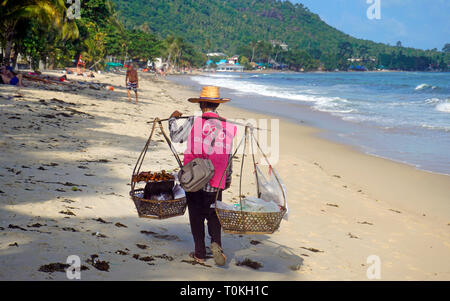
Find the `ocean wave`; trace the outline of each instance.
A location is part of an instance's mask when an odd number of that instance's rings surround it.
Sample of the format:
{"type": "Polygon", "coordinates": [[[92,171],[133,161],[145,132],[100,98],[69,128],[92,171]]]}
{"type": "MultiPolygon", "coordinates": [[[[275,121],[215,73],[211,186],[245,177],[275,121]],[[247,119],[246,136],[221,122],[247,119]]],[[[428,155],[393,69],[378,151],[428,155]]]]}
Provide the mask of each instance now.
{"type": "Polygon", "coordinates": [[[430,99],[426,99],[425,102],[427,104],[433,104],[440,103],[442,100],[438,98],[428,98],[430,99]]]}
{"type": "Polygon", "coordinates": [[[353,113],[359,112],[354,108],[350,108],[351,104],[348,100],[340,98],[324,98],[322,97],[321,99],[316,101],[314,105],[312,106],[314,110],[330,113],[334,115],[337,115],[353,113]]]}
{"type": "Polygon", "coordinates": [[[395,119],[378,116],[359,114],[350,114],[350,115],[342,117],[343,120],[356,123],[369,122],[374,123],[379,125],[383,124],[384,126],[389,128],[393,126],[386,126],[389,125],[394,125],[394,127],[399,124],[394,120],[395,119]]]}
{"type": "Polygon", "coordinates": [[[429,130],[437,130],[441,131],[450,132],[450,127],[440,126],[431,125],[427,124],[422,124],[421,127],[429,130]]]}
{"type": "Polygon", "coordinates": [[[434,86],[426,83],[423,83],[421,84],[417,86],[416,86],[414,90],[416,91],[433,90],[439,89],[439,87],[438,86],[434,86]]]}
{"type": "Polygon", "coordinates": [[[346,101],[338,97],[331,97],[303,94],[298,92],[307,92],[303,91],[295,92],[291,90],[274,86],[257,84],[250,82],[240,78],[237,80],[230,78],[222,78],[215,76],[195,76],[190,78],[202,85],[212,85],[230,89],[242,93],[247,93],[270,97],[305,102],[317,102],[322,101],[326,102],[331,101],[346,101]]]}
{"type": "Polygon", "coordinates": [[[204,77],[208,77],[223,78],[239,78],[243,76],[239,74],[231,74],[219,73],[215,73],[213,74],[209,74],[208,76],[204,76],[204,77]]]}
{"type": "Polygon", "coordinates": [[[417,86],[416,86],[415,90],[417,91],[427,89],[431,87],[429,84],[424,83],[422,84],[421,84],[417,86]]]}
{"type": "MultiPolygon", "coordinates": [[[[378,97],[365,97],[360,91],[350,94],[346,92],[351,84],[337,84],[325,87],[315,86],[302,82],[295,84],[284,81],[280,83],[280,78],[273,81],[260,81],[247,75],[216,74],[212,76],[194,76],[190,79],[202,85],[212,85],[230,89],[235,96],[257,95],[269,98],[284,100],[288,102],[299,102],[307,105],[314,110],[336,116],[343,120],[354,123],[367,123],[373,126],[400,128],[407,128],[444,131],[449,132],[448,122],[441,120],[443,113],[450,113],[450,101],[447,95],[437,97],[433,95],[427,98],[418,93],[415,95],[394,93],[388,98],[378,102],[378,97]],[[435,115],[440,115],[436,120],[435,115]]],[[[417,86],[415,90],[434,89],[431,85],[425,83],[417,86]]],[[[433,90],[433,94],[438,90],[433,90]]],[[[380,94],[381,98],[385,94],[380,94]]]]}
{"type": "Polygon", "coordinates": [[[318,111],[334,114],[340,116],[340,114],[344,114],[355,113],[359,112],[355,109],[337,109],[321,108],[317,108],[318,111]]]}
{"type": "Polygon", "coordinates": [[[440,112],[449,113],[450,113],[450,102],[444,102],[446,103],[441,103],[437,105],[436,105],[435,109],[440,112]]]}

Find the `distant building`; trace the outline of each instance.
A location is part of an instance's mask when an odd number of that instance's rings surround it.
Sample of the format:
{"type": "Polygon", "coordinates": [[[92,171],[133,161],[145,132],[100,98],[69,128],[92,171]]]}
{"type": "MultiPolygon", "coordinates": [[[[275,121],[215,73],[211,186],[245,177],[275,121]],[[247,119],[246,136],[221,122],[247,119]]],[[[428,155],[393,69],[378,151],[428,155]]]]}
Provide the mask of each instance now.
{"type": "Polygon", "coordinates": [[[375,62],[376,60],[376,58],[371,57],[369,58],[348,58],[347,61],[354,62],[372,61],[375,62]]]}
{"type": "Polygon", "coordinates": [[[217,67],[216,71],[219,72],[242,72],[244,71],[244,67],[238,63],[237,64],[221,63],[217,65],[217,67]]]}
{"type": "Polygon", "coordinates": [[[228,63],[231,64],[238,64],[239,62],[239,56],[237,55],[232,56],[234,57],[228,58],[228,63]]]}
{"type": "Polygon", "coordinates": [[[221,52],[210,52],[212,53],[207,53],[207,56],[210,57],[223,57],[227,55],[221,52]]]}

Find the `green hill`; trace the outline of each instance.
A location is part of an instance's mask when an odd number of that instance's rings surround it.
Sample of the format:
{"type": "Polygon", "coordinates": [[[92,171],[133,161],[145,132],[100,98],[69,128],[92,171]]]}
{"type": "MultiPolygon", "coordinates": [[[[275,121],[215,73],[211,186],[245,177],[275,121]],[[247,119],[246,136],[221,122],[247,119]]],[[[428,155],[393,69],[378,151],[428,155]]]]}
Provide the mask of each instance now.
{"type": "MultiPolygon", "coordinates": [[[[382,54],[389,55],[394,53],[401,56],[424,56],[434,59],[435,65],[443,60],[444,54],[434,51],[426,51],[409,48],[401,48],[401,53],[398,53],[399,48],[390,46],[380,43],[354,38],[332,27],[322,21],[320,17],[301,4],[293,4],[288,1],[266,0],[119,0],[114,0],[122,20],[127,28],[145,28],[162,37],[169,35],[180,36],[202,51],[222,51],[230,54],[242,52],[240,47],[247,46],[253,41],[269,41],[274,40],[287,43],[290,49],[299,49],[306,50],[313,58],[326,63],[327,59],[334,62],[336,57],[348,57],[353,56],[378,58],[382,54]]],[[[412,61],[408,62],[410,69],[416,69],[414,65],[432,63],[432,60],[412,61]]],[[[383,65],[389,65],[398,58],[385,55],[383,65]]]]}
{"type": "Polygon", "coordinates": [[[128,27],[139,26],[145,24],[154,32],[164,36],[171,34],[181,36],[191,43],[201,46],[205,51],[208,45],[211,50],[234,51],[242,44],[247,44],[254,40],[276,40],[285,41],[289,46],[325,49],[337,46],[339,42],[355,40],[349,36],[333,28],[322,21],[318,15],[311,13],[304,5],[270,0],[183,0],[115,0],[123,22],[128,27]]]}

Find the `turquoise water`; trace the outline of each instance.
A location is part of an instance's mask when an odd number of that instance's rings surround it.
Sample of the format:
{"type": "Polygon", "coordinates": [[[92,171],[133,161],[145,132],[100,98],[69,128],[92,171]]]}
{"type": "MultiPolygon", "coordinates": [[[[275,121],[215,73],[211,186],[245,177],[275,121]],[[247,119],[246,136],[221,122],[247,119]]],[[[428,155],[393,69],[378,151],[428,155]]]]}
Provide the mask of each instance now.
{"type": "Polygon", "coordinates": [[[198,88],[202,85],[215,85],[224,88],[223,93],[234,100],[234,104],[244,108],[277,115],[297,121],[302,121],[327,130],[325,135],[330,138],[356,146],[368,153],[410,164],[422,169],[446,174],[450,174],[450,73],[400,72],[373,73],[369,72],[345,72],[341,73],[275,73],[271,74],[253,73],[217,73],[205,76],[173,77],[173,80],[198,88]]]}

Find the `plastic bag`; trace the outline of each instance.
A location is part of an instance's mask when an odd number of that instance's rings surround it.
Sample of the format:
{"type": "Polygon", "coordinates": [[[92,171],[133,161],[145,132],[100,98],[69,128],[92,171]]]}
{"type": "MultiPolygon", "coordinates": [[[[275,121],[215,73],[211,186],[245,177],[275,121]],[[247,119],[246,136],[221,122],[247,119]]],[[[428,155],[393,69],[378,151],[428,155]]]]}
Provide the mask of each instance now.
{"type": "Polygon", "coordinates": [[[288,210],[286,189],[284,184],[279,176],[274,169],[270,166],[269,173],[269,178],[268,180],[257,166],[255,167],[258,181],[258,187],[260,194],[260,198],[266,201],[272,201],[281,206],[286,206],[286,213],[282,219],[288,220],[288,210]],[[285,197],[286,199],[286,205],[285,202],[285,197]],[[279,183],[277,180],[278,177],[279,183]]]}
{"type": "MultiPolygon", "coordinates": [[[[249,212],[279,212],[280,208],[275,202],[271,201],[266,201],[262,199],[255,197],[247,197],[242,200],[241,203],[230,204],[223,202],[217,202],[217,207],[218,209],[234,211],[241,211],[241,205],[242,203],[242,211],[249,212]]],[[[216,208],[215,204],[213,204],[209,207],[216,208]]]]}
{"type": "Polygon", "coordinates": [[[173,187],[173,191],[174,199],[180,199],[185,197],[186,195],[184,189],[178,184],[173,187]]]}
{"type": "Polygon", "coordinates": [[[217,208],[223,210],[237,210],[236,207],[230,204],[221,201],[217,201],[217,207],[215,203],[211,204],[210,208],[217,208]]]}
{"type": "Polygon", "coordinates": [[[170,193],[159,193],[161,194],[157,194],[150,196],[150,200],[160,201],[164,201],[171,200],[173,199],[173,195],[170,193]]]}
{"type": "Polygon", "coordinates": [[[263,199],[255,197],[248,197],[244,199],[243,199],[241,203],[242,203],[242,209],[243,211],[252,212],[279,212],[280,208],[275,202],[271,201],[267,201],[263,199]]]}

